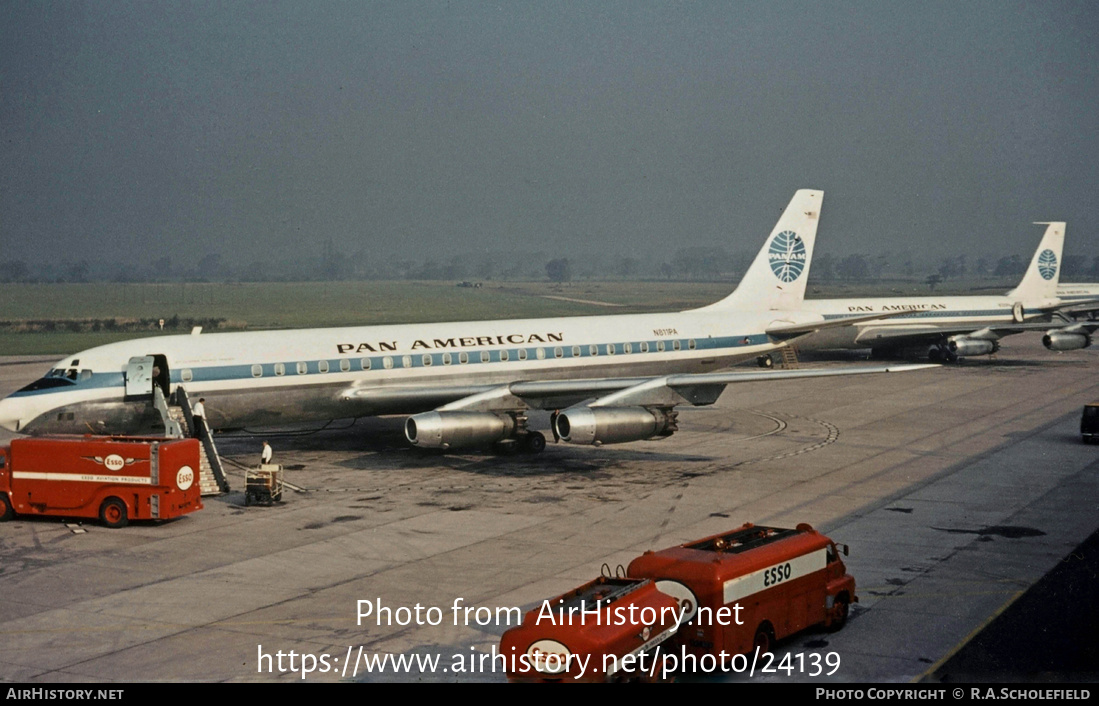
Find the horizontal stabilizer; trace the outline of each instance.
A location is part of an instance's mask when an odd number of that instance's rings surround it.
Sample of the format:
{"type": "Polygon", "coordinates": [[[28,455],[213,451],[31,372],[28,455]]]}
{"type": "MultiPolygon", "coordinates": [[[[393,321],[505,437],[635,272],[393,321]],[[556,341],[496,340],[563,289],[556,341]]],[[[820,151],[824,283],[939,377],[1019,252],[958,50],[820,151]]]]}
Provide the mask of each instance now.
{"type": "Polygon", "coordinates": [[[897,311],[858,316],[844,317],[828,320],[823,320],[801,323],[794,323],[774,322],[766,329],[766,333],[771,337],[782,340],[808,334],[822,329],[846,326],[885,319],[914,314],[912,311],[897,311]]]}

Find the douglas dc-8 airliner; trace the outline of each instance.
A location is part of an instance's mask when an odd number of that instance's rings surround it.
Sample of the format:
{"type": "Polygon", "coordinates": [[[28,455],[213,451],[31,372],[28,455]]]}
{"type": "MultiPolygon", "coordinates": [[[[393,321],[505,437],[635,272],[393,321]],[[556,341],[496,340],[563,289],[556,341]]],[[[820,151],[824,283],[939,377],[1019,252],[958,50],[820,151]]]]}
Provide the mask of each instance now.
{"type": "Polygon", "coordinates": [[[404,430],[410,442],[419,447],[453,449],[505,442],[538,452],[546,445],[543,434],[528,429],[526,412],[532,409],[562,409],[555,426],[564,441],[589,445],[665,437],[676,431],[676,405],[711,405],[729,383],[903,370],[918,366],[729,373],[711,371],[778,349],[792,339],[823,327],[879,318],[890,315],[858,315],[831,322],[801,308],[824,192],[802,189],[796,193],[738,287],[727,298],[701,309],[670,313],[183,335],[147,338],[100,346],[62,359],[44,377],[0,401],[0,425],[20,433],[142,433],[164,431],[164,421],[152,401],[184,387],[191,398],[206,397],[206,420],[214,430],[377,415],[408,415],[404,430]]]}
{"type": "Polygon", "coordinates": [[[798,349],[871,348],[876,357],[888,357],[907,351],[925,353],[933,360],[953,361],[959,357],[995,353],[999,348],[999,341],[1004,336],[1030,330],[1047,330],[1042,342],[1051,350],[1070,350],[1090,346],[1091,323],[1068,324],[1050,320],[1055,312],[1088,303],[1086,296],[1063,297],[1057,293],[1066,223],[1062,222],[1041,223],[1047,228],[1019,285],[1004,295],[930,296],[808,300],[802,305],[804,310],[815,312],[830,321],[861,314],[908,312],[891,320],[853,323],[812,333],[797,342],[798,349]]]}

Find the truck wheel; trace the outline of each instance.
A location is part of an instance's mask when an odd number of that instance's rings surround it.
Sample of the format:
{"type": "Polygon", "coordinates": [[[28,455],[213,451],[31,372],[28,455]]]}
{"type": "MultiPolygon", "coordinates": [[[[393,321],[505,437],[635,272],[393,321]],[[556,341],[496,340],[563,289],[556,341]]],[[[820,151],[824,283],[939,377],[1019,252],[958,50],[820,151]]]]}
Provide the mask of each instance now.
{"type": "Polygon", "coordinates": [[[10,520],[14,514],[12,506],[6,493],[0,492],[0,522],[10,520]]]}
{"type": "Polygon", "coordinates": [[[765,622],[758,627],[753,640],[753,652],[757,651],[761,654],[773,651],[775,640],[774,634],[770,624],[765,622]]]}
{"type": "Polygon", "coordinates": [[[840,593],[834,600],[828,627],[828,632],[836,632],[843,628],[848,618],[850,609],[849,600],[846,593],[840,593]]]}
{"type": "Polygon", "coordinates": [[[117,498],[109,498],[101,505],[99,516],[102,523],[109,528],[119,528],[127,526],[128,522],[128,515],[127,508],[124,502],[117,498]]]}

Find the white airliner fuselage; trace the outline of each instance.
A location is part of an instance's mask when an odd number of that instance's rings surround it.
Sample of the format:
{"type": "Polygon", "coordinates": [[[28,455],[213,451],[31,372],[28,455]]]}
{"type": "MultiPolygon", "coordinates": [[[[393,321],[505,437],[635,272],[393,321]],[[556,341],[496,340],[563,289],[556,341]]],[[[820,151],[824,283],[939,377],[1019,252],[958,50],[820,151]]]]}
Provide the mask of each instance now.
{"type": "Polygon", "coordinates": [[[154,430],[161,422],[144,395],[126,396],[126,365],[131,359],[152,356],[167,373],[171,389],[182,384],[192,398],[205,396],[207,419],[214,429],[423,411],[454,399],[454,395],[518,381],[647,376],[710,371],[775,349],[782,344],[764,333],[775,316],[769,312],[732,316],[727,312],[682,312],[674,313],[469,322],[167,336],[126,341],[91,349],[60,360],[45,378],[0,402],[0,424],[21,433],[138,433],[154,430]]]}
{"type": "MultiPolygon", "coordinates": [[[[822,191],[798,190],[736,290],[723,300],[697,310],[673,313],[492,321],[153,337],[103,346],[63,358],[47,375],[0,402],[0,425],[22,433],[76,432],[119,433],[154,432],[171,427],[166,399],[183,388],[188,400],[204,396],[206,423],[217,429],[389,414],[407,414],[406,433],[411,443],[438,449],[515,440],[534,452],[544,446],[544,436],[527,428],[526,409],[563,409],[553,427],[566,442],[599,444],[667,436],[676,430],[676,405],[712,404],[727,384],[749,380],[887,371],[882,368],[843,370],[790,370],[756,374],[709,372],[741,360],[776,350],[790,340],[822,326],[839,325],[801,308],[820,212],[822,191]]],[[[853,316],[849,322],[880,317],[853,316]]]]}

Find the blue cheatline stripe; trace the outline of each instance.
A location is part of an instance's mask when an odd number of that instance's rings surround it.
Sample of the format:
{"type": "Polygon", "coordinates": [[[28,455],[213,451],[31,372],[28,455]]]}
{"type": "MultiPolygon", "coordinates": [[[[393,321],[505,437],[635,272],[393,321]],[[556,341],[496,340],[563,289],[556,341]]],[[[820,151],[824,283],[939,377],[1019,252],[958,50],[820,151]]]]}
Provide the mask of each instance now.
{"type": "MultiPolygon", "coordinates": [[[[1005,317],[1010,315],[1010,308],[990,310],[973,310],[965,311],[949,310],[929,311],[921,310],[881,320],[886,324],[894,321],[908,319],[921,318],[985,317],[994,316],[1005,317]]],[[[852,312],[848,314],[824,314],[823,319],[828,320],[838,320],[872,314],[876,312],[852,312]]],[[[866,321],[866,325],[873,325],[875,321],[866,321]]],[[[884,311],[876,313],[893,313],[884,311]]],[[[1028,314],[1025,309],[1024,315],[1028,314]]]]}
{"type": "MultiPolygon", "coordinates": [[[[486,363],[538,362],[537,351],[543,349],[546,361],[586,358],[604,358],[620,355],[640,355],[691,351],[691,339],[683,338],[611,343],[585,344],[495,349],[476,349],[445,351],[451,355],[451,363],[447,366],[443,361],[444,352],[421,352],[346,358],[321,359],[328,363],[328,373],[319,373],[320,359],[306,362],[306,373],[298,374],[298,360],[277,363],[245,364],[172,369],[170,377],[172,384],[206,383],[248,379],[312,377],[318,374],[340,374],[362,372],[384,372],[389,369],[408,369],[430,367],[450,368],[486,363]],[[350,361],[350,370],[341,370],[341,359],[350,361]],[[468,363],[460,363],[460,353],[468,354],[468,363]],[[254,376],[253,369],[258,364],[263,375],[254,376]],[[519,356],[519,350],[525,350],[527,357],[523,361],[519,356]],[[282,366],[283,374],[275,375],[276,366],[282,366]],[[369,361],[369,368],[363,369],[362,360],[369,361]],[[664,342],[664,351],[658,350],[658,342],[664,342]],[[678,352],[673,347],[677,340],[681,344],[678,352]],[[641,344],[648,344],[648,350],[642,353],[641,344]],[[482,361],[481,353],[487,353],[488,360],[482,361]],[[384,366],[387,358],[391,361],[391,368],[384,366]],[[509,356],[507,361],[501,360],[504,352],[509,356]],[[624,351],[627,344],[632,351],[628,354],[624,351]],[[596,354],[592,355],[591,346],[596,346],[596,354]],[[579,348],[579,355],[573,355],[575,348],[579,348]],[[562,356],[555,356],[559,348],[562,356]],[[184,380],[184,371],[190,376],[184,380]],[[406,357],[410,365],[404,365],[406,357]]],[[[768,344],[772,340],[765,334],[694,339],[696,351],[731,352],[737,348],[768,344]]],[[[91,377],[66,387],[13,393],[12,397],[25,397],[81,389],[125,387],[125,376],[121,373],[93,373],[91,377]]]]}

